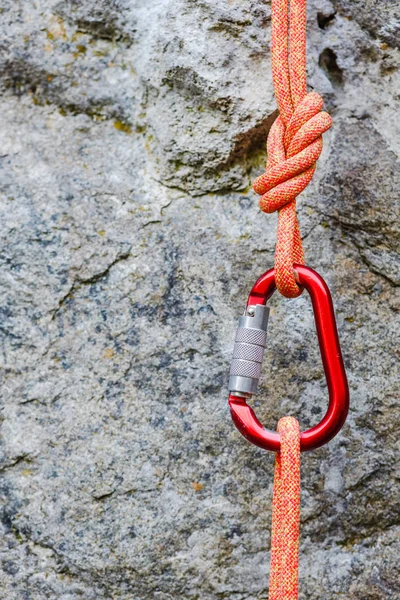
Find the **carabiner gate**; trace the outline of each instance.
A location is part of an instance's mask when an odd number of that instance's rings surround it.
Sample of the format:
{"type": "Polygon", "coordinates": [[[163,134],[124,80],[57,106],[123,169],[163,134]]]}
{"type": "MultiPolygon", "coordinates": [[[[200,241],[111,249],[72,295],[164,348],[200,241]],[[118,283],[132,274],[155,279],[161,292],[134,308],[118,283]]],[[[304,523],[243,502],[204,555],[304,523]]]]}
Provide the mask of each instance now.
{"type": "MultiPolygon", "coordinates": [[[[275,280],[275,272],[272,268],[259,278],[250,292],[245,313],[239,320],[229,378],[229,404],[233,421],[242,435],[255,445],[268,450],[279,451],[280,447],[279,433],[266,430],[259,421],[251,407],[247,405],[246,399],[256,394],[266,340],[269,308],[265,305],[276,289],[275,280]]],[[[307,290],[311,298],[322,360],[329,393],[329,402],[327,411],[320,423],[300,435],[300,446],[302,451],[315,449],[325,444],[337,434],[345,422],[349,407],[349,390],[338,337],[332,300],[328,287],[320,275],[310,268],[303,265],[294,265],[300,284],[307,290]]]]}

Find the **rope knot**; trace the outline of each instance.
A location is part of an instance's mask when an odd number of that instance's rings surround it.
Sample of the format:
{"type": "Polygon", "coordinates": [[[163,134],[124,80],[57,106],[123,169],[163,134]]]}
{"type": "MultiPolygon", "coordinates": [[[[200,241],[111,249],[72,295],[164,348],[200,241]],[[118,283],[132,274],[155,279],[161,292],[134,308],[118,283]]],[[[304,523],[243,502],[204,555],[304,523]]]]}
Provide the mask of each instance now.
{"type": "Polygon", "coordinates": [[[265,173],[256,179],[252,187],[261,197],[259,203],[260,207],[264,212],[271,213],[281,209],[296,198],[307,186],[313,177],[318,159],[322,151],[322,134],[332,126],[332,120],[329,114],[322,111],[323,101],[320,95],[314,91],[307,94],[294,110],[292,115],[286,127],[280,115],[275,121],[270,131],[267,142],[268,161],[265,173]]]}
{"type": "Polygon", "coordinates": [[[267,141],[268,160],[265,173],[256,179],[253,185],[255,192],[261,195],[259,206],[265,213],[279,212],[275,259],[276,281],[277,287],[281,294],[290,298],[298,297],[303,291],[296,282],[295,264],[304,264],[304,258],[300,230],[296,212],[296,198],[309,184],[314,174],[317,161],[322,151],[322,134],[332,126],[332,120],[329,114],[322,111],[323,101],[319,93],[311,92],[305,95],[292,109],[281,110],[270,131],[267,141]]]}

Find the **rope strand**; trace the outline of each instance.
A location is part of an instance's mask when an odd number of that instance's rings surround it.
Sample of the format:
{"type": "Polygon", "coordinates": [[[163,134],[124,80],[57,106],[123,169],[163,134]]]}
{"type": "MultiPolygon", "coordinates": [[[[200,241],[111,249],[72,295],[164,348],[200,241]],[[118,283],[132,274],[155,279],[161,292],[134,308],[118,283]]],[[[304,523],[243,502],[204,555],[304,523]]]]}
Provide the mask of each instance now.
{"type": "Polygon", "coordinates": [[[298,297],[303,290],[297,285],[293,269],[294,263],[305,264],[300,231],[296,210],[296,198],[310,182],[314,174],[317,161],[322,151],[322,134],[332,126],[332,119],[326,112],[322,112],[323,100],[315,91],[307,94],[306,77],[306,0],[272,0],[272,37],[271,42],[273,83],[280,114],[271,128],[267,142],[268,160],[265,173],[256,179],[253,185],[254,190],[261,195],[259,203],[261,210],[268,213],[278,211],[278,226],[275,259],[276,279],[277,287],[281,294],[287,297],[298,297]]]}
{"type": "Polygon", "coordinates": [[[271,548],[271,568],[270,577],[269,600],[298,600],[298,566],[300,519],[300,430],[298,421],[292,417],[283,417],[278,424],[281,442],[281,448],[276,457],[274,487],[273,502],[271,548]]]}

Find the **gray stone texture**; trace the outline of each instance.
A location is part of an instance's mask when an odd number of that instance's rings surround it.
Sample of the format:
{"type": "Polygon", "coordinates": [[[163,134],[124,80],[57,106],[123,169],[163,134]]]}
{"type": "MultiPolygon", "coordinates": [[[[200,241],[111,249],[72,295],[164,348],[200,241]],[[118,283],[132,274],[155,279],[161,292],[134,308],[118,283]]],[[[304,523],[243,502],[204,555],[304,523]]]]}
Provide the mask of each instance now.
{"type": "MultiPolygon", "coordinates": [[[[0,324],[2,373],[1,552],[0,597],[6,600],[179,600],[265,600],[268,596],[270,516],[274,456],[248,444],[233,427],[227,408],[227,376],[236,322],[254,280],[273,263],[277,216],[260,213],[250,181],[263,170],[266,136],[275,107],[270,70],[270,3],[264,0],[1,0],[0,128],[1,212],[0,324]]],[[[303,456],[300,600],[394,600],[400,598],[399,556],[400,552],[398,341],[399,229],[399,1],[311,0],[308,7],[308,82],[323,95],[334,122],[312,183],[297,201],[308,264],[318,270],[331,286],[351,392],[351,412],[342,433],[326,447],[303,456]]],[[[319,421],[326,408],[327,394],[308,296],[290,301],[274,295],[263,378],[255,404],[260,419],[272,429],[283,414],[297,415],[304,429],[319,421]]]]}

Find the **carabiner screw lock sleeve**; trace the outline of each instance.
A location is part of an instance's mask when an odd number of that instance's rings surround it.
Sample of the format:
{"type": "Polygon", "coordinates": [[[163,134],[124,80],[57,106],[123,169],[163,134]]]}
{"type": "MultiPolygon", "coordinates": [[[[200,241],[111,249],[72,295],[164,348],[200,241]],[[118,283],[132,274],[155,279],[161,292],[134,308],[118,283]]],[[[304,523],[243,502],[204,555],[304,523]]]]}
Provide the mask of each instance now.
{"type": "Polygon", "coordinates": [[[244,315],[240,317],[236,334],[229,380],[229,392],[236,396],[248,397],[256,393],[260,376],[264,352],[266,345],[268,319],[269,317],[269,308],[261,303],[256,305],[248,306],[244,315]]]}

